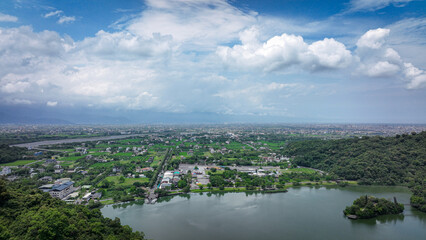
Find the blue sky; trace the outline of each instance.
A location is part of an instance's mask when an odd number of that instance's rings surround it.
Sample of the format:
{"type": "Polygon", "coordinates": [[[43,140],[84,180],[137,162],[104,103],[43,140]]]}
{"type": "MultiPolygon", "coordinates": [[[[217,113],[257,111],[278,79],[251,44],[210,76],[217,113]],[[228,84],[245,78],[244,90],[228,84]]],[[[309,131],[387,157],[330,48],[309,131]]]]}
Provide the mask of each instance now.
{"type": "Polygon", "coordinates": [[[34,117],[34,112],[39,112],[41,118],[66,118],[72,122],[89,122],[97,116],[120,119],[125,118],[130,122],[316,122],[363,123],[426,123],[426,5],[425,1],[395,0],[359,0],[337,1],[295,0],[281,1],[167,0],[129,0],[125,1],[79,0],[2,0],[0,4],[0,112],[10,120],[34,117]]]}

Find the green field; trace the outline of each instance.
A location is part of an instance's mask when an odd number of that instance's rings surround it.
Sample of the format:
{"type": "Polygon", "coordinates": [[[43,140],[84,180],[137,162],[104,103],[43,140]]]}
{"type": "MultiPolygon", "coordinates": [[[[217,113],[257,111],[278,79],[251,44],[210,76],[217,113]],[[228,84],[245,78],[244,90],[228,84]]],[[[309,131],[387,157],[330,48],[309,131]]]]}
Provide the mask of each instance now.
{"type": "Polygon", "coordinates": [[[149,179],[147,178],[125,178],[125,182],[124,183],[120,183],[119,180],[121,176],[108,176],[110,177],[106,177],[105,180],[111,181],[115,183],[116,186],[126,186],[133,185],[133,183],[137,182],[141,182],[141,183],[145,182],[149,182],[149,179]]]}
{"type": "Polygon", "coordinates": [[[30,163],[37,161],[35,160],[18,160],[18,161],[7,163],[0,164],[0,166],[20,166],[30,163]]]}
{"type": "Polygon", "coordinates": [[[67,157],[62,157],[57,160],[61,161],[75,161],[82,158],[85,158],[85,156],[71,156],[67,157]]]}

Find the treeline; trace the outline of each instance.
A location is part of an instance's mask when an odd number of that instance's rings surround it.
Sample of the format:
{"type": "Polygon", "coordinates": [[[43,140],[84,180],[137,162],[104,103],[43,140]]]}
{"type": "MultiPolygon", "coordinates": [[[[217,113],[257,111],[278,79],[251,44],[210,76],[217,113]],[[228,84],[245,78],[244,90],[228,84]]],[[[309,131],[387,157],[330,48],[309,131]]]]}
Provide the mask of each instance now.
{"type": "Polygon", "coordinates": [[[340,177],[349,180],[356,180],[361,184],[380,184],[389,185],[404,184],[409,186],[413,191],[414,197],[412,200],[412,205],[426,212],[426,189],[425,185],[426,173],[426,132],[408,134],[397,135],[394,137],[382,137],[378,136],[335,140],[312,140],[296,142],[292,142],[284,149],[283,154],[294,157],[294,161],[297,165],[315,168],[327,171],[340,177]]]}
{"type": "Polygon", "coordinates": [[[0,144],[0,163],[5,163],[12,162],[17,160],[21,160],[24,154],[25,155],[27,152],[28,151],[24,148],[16,147],[10,147],[6,144],[0,144]]]}
{"type": "Polygon", "coordinates": [[[95,209],[91,210],[84,206],[67,204],[64,202],[38,190],[28,181],[23,180],[19,182],[7,183],[0,178],[0,239],[47,239],[129,239],[144,239],[143,233],[137,232],[133,232],[129,226],[122,226],[119,219],[112,220],[103,217],[99,209],[95,209]]]}

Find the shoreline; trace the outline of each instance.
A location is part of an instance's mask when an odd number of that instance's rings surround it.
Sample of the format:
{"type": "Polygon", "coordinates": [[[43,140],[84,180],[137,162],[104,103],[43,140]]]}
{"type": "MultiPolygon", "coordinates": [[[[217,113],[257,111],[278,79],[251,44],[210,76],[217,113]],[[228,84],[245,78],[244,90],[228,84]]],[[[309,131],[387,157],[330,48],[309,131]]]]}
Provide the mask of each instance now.
{"type": "MultiPolygon", "coordinates": [[[[340,186],[335,182],[330,182],[319,184],[314,184],[302,183],[298,186],[288,185],[281,189],[262,190],[260,189],[248,190],[244,188],[236,189],[238,188],[225,188],[223,191],[217,188],[211,189],[205,188],[207,189],[194,189],[187,193],[179,191],[170,193],[163,196],[157,198],[159,199],[165,197],[171,197],[179,195],[201,193],[215,193],[213,194],[220,193],[259,193],[269,194],[278,193],[287,193],[289,188],[300,187],[319,187],[336,186],[340,187],[353,186],[387,186],[385,185],[360,185],[355,181],[346,181],[348,184],[344,186],[340,186]]],[[[122,202],[103,204],[100,208],[107,206],[114,205],[126,204],[143,200],[145,199],[136,199],[132,201],[122,202]]],[[[404,185],[400,187],[405,187],[404,185]]],[[[102,199],[100,202],[102,203],[102,199]]],[[[398,186],[400,185],[395,185],[398,186]]]]}

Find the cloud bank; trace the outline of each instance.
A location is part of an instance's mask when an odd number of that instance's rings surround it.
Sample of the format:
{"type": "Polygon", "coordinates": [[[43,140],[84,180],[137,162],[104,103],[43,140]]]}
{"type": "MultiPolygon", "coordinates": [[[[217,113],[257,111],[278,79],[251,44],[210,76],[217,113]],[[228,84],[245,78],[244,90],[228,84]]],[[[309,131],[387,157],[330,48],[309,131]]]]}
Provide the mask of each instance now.
{"type": "MultiPolygon", "coordinates": [[[[147,8],[116,31],[101,30],[95,35],[77,41],[52,31],[34,31],[29,25],[13,28],[0,28],[0,98],[4,103],[25,105],[38,104],[51,107],[66,106],[105,107],[121,109],[150,110],[164,112],[212,112],[224,114],[260,115],[265,114],[292,116],[289,106],[309,94],[327,94],[331,91],[316,92],[315,80],[305,80],[329,78],[354,81],[360,79],[388,79],[410,90],[426,88],[426,72],[403,58],[399,51],[389,45],[388,39],[393,30],[386,28],[372,29],[352,40],[356,46],[350,46],[342,40],[327,36],[314,40],[289,32],[273,35],[263,27],[275,21],[279,24],[282,20],[278,18],[259,17],[258,13],[239,9],[224,1],[215,0],[203,1],[191,0],[179,1],[153,0],[146,2],[147,8]]],[[[73,22],[76,18],[64,16],[61,10],[46,13],[43,17],[57,17],[59,23],[73,22]]],[[[391,3],[387,1],[379,5],[368,5],[369,1],[358,1],[359,9],[372,9],[391,3]]]]}

